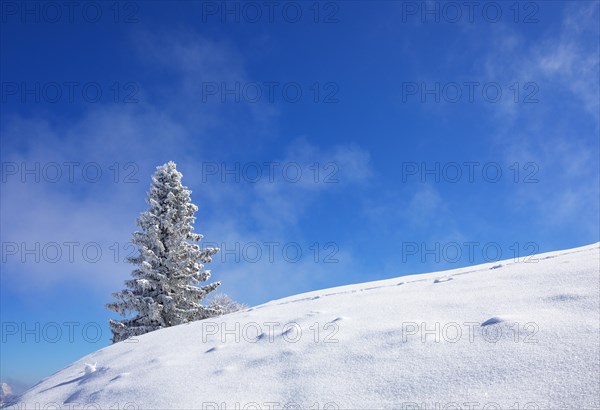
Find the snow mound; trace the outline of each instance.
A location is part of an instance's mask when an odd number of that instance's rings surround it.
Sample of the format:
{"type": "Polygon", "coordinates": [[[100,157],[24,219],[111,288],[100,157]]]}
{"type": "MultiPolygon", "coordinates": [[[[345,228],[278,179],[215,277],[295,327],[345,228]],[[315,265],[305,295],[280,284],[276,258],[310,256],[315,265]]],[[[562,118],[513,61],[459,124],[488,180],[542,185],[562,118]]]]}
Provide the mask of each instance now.
{"type": "Polygon", "coordinates": [[[598,386],[600,382],[599,327],[599,243],[585,247],[541,255],[536,263],[518,263],[512,260],[443,272],[411,276],[323,290],[290,297],[217,318],[164,329],[103,348],[64,368],[27,391],[13,408],[261,409],[306,408],[320,409],[377,408],[421,409],[444,408],[496,409],[600,408],[598,386]],[[82,369],[94,362],[103,366],[82,375],[82,369]]]}
{"type": "Polygon", "coordinates": [[[86,363],[84,369],[84,374],[87,375],[96,372],[97,362],[93,364],[86,363]]]}

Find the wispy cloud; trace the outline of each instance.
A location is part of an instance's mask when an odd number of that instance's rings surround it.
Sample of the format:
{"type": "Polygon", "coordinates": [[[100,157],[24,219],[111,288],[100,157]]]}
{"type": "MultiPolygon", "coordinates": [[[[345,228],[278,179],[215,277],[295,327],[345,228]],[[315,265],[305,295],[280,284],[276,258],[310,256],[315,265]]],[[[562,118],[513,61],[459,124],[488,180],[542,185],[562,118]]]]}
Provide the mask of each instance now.
{"type": "MultiPolygon", "coordinates": [[[[206,239],[230,244],[277,241],[283,243],[303,237],[300,221],[316,210],[314,206],[322,195],[364,185],[371,173],[368,152],[353,144],[323,147],[300,137],[281,145],[280,156],[267,159],[280,164],[273,182],[264,177],[256,184],[211,182],[203,181],[203,164],[210,162],[232,167],[242,147],[231,147],[228,138],[235,133],[230,124],[235,122],[249,134],[276,121],[276,111],[267,104],[223,104],[219,101],[202,102],[201,81],[248,81],[244,59],[231,45],[206,39],[188,32],[159,34],[139,33],[132,39],[142,63],[160,64],[169,78],[158,91],[160,104],[146,102],[126,106],[94,105],[81,117],[67,123],[45,118],[11,118],[3,124],[2,134],[5,141],[20,142],[3,151],[2,161],[33,167],[37,163],[42,167],[49,162],[60,164],[73,161],[83,165],[90,163],[98,164],[104,174],[98,183],[90,183],[76,173],[73,184],[64,176],[57,184],[46,181],[21,183],[19,175],[11,176],[2,188],[2,240],[32,247],[39,244],[79,242],[74,263],[64,255],[57,263],[21,263],[19,255],[11,256],[2,278],[3,283],[15,291],[48,290],[69,281],[93,284],[96,291],[107,293],[118,288],[130,269],[122,260],[131,250],[125,248],[135,227],[135,217],[145,206],[143,201],[155,165],[175,159],[184,175],[184,182],[193,189],[192,199],[200,205],[197,231],[208,234],[206,239]],[[102,259],[91,263],[83,259],[80,248],[87,243],[99,243],[103,253],[102,259]],[[282,177],[282,167],[293,163],[300,167],[303,177],[294,182],[282,177]],[[133,183],[124,183],[124,164],[134,163],[133,183]],[[114,182],[114,163],[120,169],[119,182],[114,182]],[[120,249],[116,260],[115,242],[120,249]]],[[[234,275],[247,277],[253,271],[262,281],[274,276],[287,277],[288,281],[276,280],[268,291],[277,292],[277,286],[292,291],[294,283],[305,277],[300,267],[304,262],[280,265],[276,268],[263,262],[241,267],[226,266],[234,275]],[[291,271],[299,277],[293,281],[291,271]]],[[[258,156],[268,146],[250,142],[258,156]]],[[[304,252],[310,243],[309,238],[303,238],[304,252]]]]}
{"type": "Polygon", "coordinates": [[[554,227],[566,227],[584,215],[590,222],[588,235],[597,235],[598,215],[600,211],[598,185],[599,166],[597,154],[600,119],[600,68],[598,39],[600,35],[598,2],[566,4],[561,26],[547,29],[543,40],[538,42],[527,39],[514,28],[500,26],[488,52],[483,58],[484,76],[509,83],[520,80],[520,87],[526,81],[535,82],[537,103],[524,104],[522,89],[519,104],[510,98],[488,109],[495,120],[495,126],[490,134],[503,159],[510,162],[534,162],[539,168],[539,184],[515,185],[513,194],[508,197],[508,205],[527,210],[540,225],[548,224],[554,227]]]}

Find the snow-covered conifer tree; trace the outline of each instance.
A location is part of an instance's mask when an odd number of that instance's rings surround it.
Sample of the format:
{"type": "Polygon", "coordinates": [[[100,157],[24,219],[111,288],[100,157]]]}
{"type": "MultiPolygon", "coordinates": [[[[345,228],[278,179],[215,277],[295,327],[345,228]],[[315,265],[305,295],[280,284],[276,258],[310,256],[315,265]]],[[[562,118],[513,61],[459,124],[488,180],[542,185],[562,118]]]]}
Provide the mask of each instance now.
{"type": "Polygon", "coordinates": [[[222,310],[222,314],[227,314],[235,312],[244,309],[248,308],[248,306],[242,303],[237,302],[227,295],[222,293],[218,293],[211,297],[209,302],[209,306],[213,307],[218,308],[222,310]]]}
{"type": "Polygon", "coordinates": [[[158,329],[207,318],[221,314],[221,308],[215,305],[205,306],[200,303],[203,298],[219,286],[219,282],[198,287],[199,282],[206,282],[210,276],[210,270],[203,270],[203,263],[211,263],[211,256],[218,252],[219,248],[207,248],[202,250],[198,245],[193,243],[202,240],[202,235],[193,232],[194,215],[198,208],[192,203],[190,197],[191,191],[181,184],[182,173],[178,172],[173,161],[156,168],[147,198],[150,208],[141,214],[137,223],[142,230],[133,234],[132,242],[139,248],[139,255],[129,258],[129,262],[138,266],[132,271],[132,278],[125,282],[127,288],[113,295],[118,301],[108,304],[107,308],[125,316],[133,312],[138,312],[134,317],[118,321],[110,320],[109,324],[113,335],[113,343],[158,329]]]}

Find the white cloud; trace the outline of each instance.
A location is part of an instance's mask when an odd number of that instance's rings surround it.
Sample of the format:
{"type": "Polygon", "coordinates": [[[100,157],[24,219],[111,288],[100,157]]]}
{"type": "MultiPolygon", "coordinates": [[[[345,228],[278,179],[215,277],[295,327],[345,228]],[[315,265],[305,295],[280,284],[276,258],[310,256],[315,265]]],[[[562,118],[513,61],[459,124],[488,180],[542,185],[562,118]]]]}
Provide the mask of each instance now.
{"type": "MultiPolygon", "coordinates": [[[[363,184],[370,176],[369,154],[352,144],[323,148],[303,140],[295,140],[284,148],[280,158],[271,159],[283,164],[295,161],[301,164],[305,173],[315,161],[322,167],[331,161],[338,167],[336,175],[340,182],[332,184],[315,183],[308,174],[297,183],[290,183],[279,178],[274,183],[209,185],[201,182],[202,161],[227,162],[245,148],[232,147],[223,136],[233,131],[229,122],[235,122],[248,133],[267,128],[274,121],[275,110],[263,104],[240,105],[233,110],[218,102],[202,104],[197,85],[207,79],[218,81],[247,81],[243,58],[231,46],[184,33],[157,35],[142,33],[133,41],[147,64],[163,64],[173,87],[162,89],[164,99],[152,105],[140,97],[140,103],[129,105],[93,105],[79,118],[66,123],[49,118],[9,118],[3,123],[2,136],[6,141],[20,141],[21,150],[3,150],[2,161],[22,164],[75,161],[82,164],[97,162],[105,173],[100,183],[88,183],[79,176],[72,185],[64,177],[60,183],[20,183],[18,176],[13,176],[2,186],[2,241],[42,245],[52,242],[100,243],[104,258],[95,263],[84,261],[80,252],[71,263],[65,256],[57,263],[19,263],[19,255],[9,257],[10,262],[3,267],[2,285],[28,294],[56,289],[70,281],[94,286],[94,291],[107,294],[119,288],[131,267],[122,262],[138,213],[145,208],[144,199],[155,166],[168,160],[175,160],[184,174],[184,183],[193,189],[192,199],[200,206],[197,229],[209,241],[232,243],[300,240],[303,231],[297,223],[318,205],[319,194],[363,184]],[[140,166],[134,176],[139,182],[133,184],[113,183],[109,167],[116,162],[121,167],[130,161],[140,166]],[[113,242],[120,244],[119,261],[114,261],[113,242]]],[[[253,271],[261,281],[275,276],[272,287],[293,291],[292,284],[303,281],[312,268],[302,264],[262,265],[222,266],[222,279],[233,282],[236,276],[247,278],[253,271]]],[[[256,152],[262,152],[269,145],[253,142],[256,152]]]]}
{"type": "Polygon", "coordinates": [[[598,191],[599,160],[598,134],[600,130],[600,67],[598,39],[600,35],[598,21],[600,17],[598,2],[565,4],[562,24],[545,30],[542,41],[534,41],[508,26],[498,26],[488,51],[482,60],[484,69],[481,75],[509,84],[519,80],[521,86],[528,81],[536,83],[539,88],[536,97],[540,102],[531,104],[515,103],[512,98],[502,99],[501,104],[489,105],[489,113],[494,117],[494,126],[490,131],[490,136],[503,161],[509,163],[518,162],[522,165],[532,161],[539,167],[538,184],[516,184],[512,194],[507,199],[508,206],[528,212],[540,226],[571,228],[576,223],[591,238],[597,238],[597,230],[600,195],[598,191]]]}

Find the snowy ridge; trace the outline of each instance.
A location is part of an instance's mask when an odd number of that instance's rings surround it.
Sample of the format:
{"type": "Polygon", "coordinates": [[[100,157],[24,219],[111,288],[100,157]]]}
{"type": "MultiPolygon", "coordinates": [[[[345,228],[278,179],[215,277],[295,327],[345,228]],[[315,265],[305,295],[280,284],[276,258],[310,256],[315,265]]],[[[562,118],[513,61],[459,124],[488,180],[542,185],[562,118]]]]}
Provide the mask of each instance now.
{"type": "Polygon", "coordinates": [[[120,342],[86,356],[32,387],[13,408],[34,408],[52,404],[61,408],[79,408],[92,403],[98,408],[183,409],[304,408],[410,408],[417,409],[453,408],[489,409],[502,408],[599,408],[600,358],[599,335],[600,287],[599,243],[584,247],[539,255],[535,264],[510,260],[435,273],[416,275],[316,291],[278,300],[221,317],[164,329],[137,337],[136,342],[120,342]]]}

